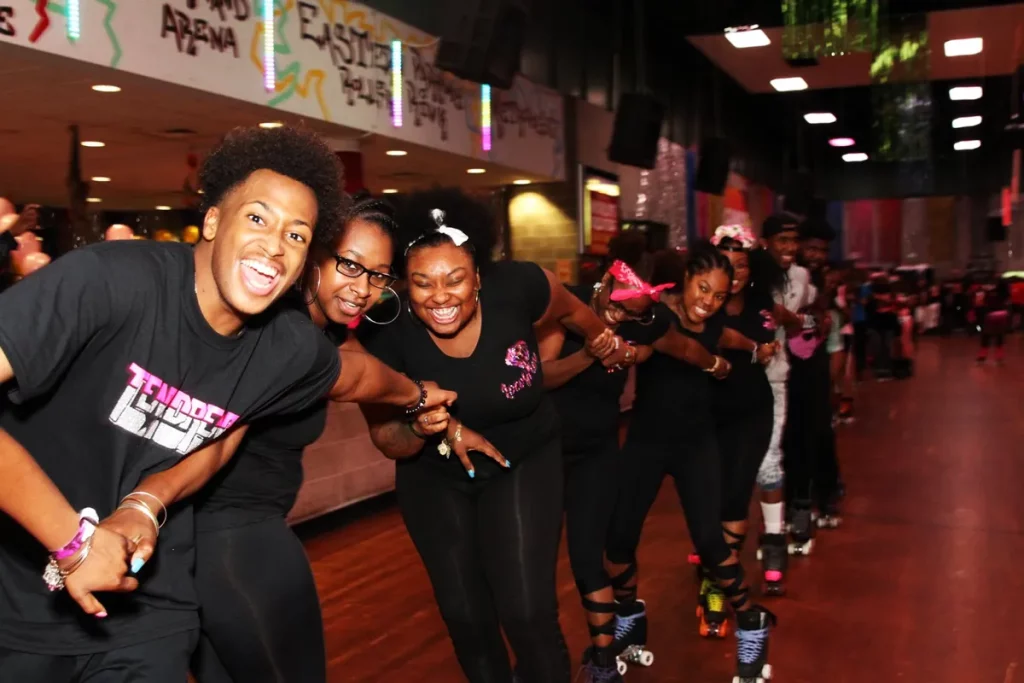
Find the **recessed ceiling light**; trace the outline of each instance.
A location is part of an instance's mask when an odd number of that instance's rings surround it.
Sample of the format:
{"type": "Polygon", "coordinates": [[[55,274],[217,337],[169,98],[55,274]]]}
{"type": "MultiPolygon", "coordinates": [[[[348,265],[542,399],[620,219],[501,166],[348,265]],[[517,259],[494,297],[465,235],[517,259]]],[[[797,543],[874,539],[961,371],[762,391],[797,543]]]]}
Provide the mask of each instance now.
{"type": "Polygon", "coordinates": [[[384,194],[394,194],[399,193],[397,189],[396,189],[391,188],[382,190],[383,195],[384,194]]]}
{"type": "Polygon", "coordinates": [[[100,84],[92,86],[92,90],[103,93],[116,93],[121,91],[120,87],[113,85],[107,85],[100,84]]]}
{"type": "Polygon", "coordinates": [[[96,176],[91,178],[91,181],[96,182],[102,183],[106,182],[110,182],[111,179],[108,177],[100,176],[96,176]]]}
{"type": "Polygon", "coordinates": [[[847,147],[854,146],[855,142],[852,138],[846,137],[840,137],[836,138],[829,139],[829,144],[834,147],[847,147]]]}
{"type": "Polygon", "coordinates": [[[789,77],[787,78],[778,78],[770,81],[771,86],[778,92],[785,92],[803,90],[807,89],[808,85],[804,79],[800,77],[789,77]]]}
{"type": "Polygon", "coordinates": [[[98,141],[82,141],[81,146],[89,148],[100,148],[105,147],[105,143],[98,141]]]}
{"type": "Polygon", "coordinates": [[[514,186],[515,185],[527,185],[531,184],[532,181],[528,179],[517,179],[513,181],[514,186]]]}
{"type": "Polygon", "coordinates": [[[842,158],[846,162],[862,162],[868,160],[868,154],[861,152],[855,152],[853,153],[848,153],[844,154],[842,158]]]}
{"type": "Polygon", "coordinates": [[[961,128],[966,128],[978,126],[982,123],[982,116],[978,115],[979,116],[966,116],[953,119],[952,123],[952,127],[956,129],[961,128]]]}
{"type": "Polygon", "coordinates": [[[739,49],[766,46],[771,44],[769,37],[760,29],[756,26],[737,28],[727,28],[725,31],[725,37],[733,46],[739,49]]]}
{"type": "Polygon", "coordinates": [[[945,56],[950,57],[966,56],[975,55],[981,53],[983,49],[983,40],[980,36],[975,38],[957,39],[946,41],[944,44],[945,56]]]}
{"type": "Polygon", "coordinates": [[[399,157],[406,156],[408,151],[402,150],[388,150],[386,153],[388,156],[399,157]]]}
{"type": "Polygon", "coordinates": [[[981,140],[964,140],[962,141],[958,141],[954,143],[954,150],[959,151],[967,151],[979,149],[981,146],[981,140]]]}
{"type": "Polygon", "coordinates": [[[102,198],[90,197],[88,199],[87,197],[87,202],[92,203],[98,203],[102,202],[102,198]]]}
{"type": "Polygon", "coordinates": [[[263,122],[258,125],[262,128],[267,129],[274,129],[282,127],[284,124],[280,122],[263,122]]]}
{"type": "Polygon", "coordinates": [[[171,206],[163,205],[159,205],[154,208],[159,211],[169,211],[173,208],[171,206]]]}
{"type": "Polygon", "coordinates": [[[834,114],[826,112],[821,112],[817,113],[809,113],[804,116],[807,123],[812,124],[828,124],[836,122],[836,117],[834,114]]]}
{"type": "Polygon", "coordinates": [[[950,99],[956,101],[961,101],[976,100],[981,98],[983,94],[983,90],[981,86],[958,86],[950,89],[949,94],[950,99]]]}
{"type": "Polygon", "coordinates": [[[471,169],[467,169],[467,173],[470,174],[483,174],[487,171],[486,170],[482,168],[469,168],[471,169]]]}

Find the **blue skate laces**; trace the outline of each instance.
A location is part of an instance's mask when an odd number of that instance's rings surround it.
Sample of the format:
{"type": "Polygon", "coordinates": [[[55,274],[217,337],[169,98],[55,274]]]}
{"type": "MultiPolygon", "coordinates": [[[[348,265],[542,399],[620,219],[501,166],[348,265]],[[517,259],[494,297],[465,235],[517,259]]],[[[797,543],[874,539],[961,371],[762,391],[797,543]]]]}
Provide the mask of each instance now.
{"type": "Polygon", "coordinates": [[[736,634],[738,645],[738,658],[741,663],[746,664],[752,664],[756,662],[762,651],[762,646],[768,636],[769,628],[761,628],[763,629],[749,630],[737,629],[736,634]]]}
{"type": "Polygon", "coordinates": [[[616,641],[620,641],[624,639],[627,634],[632,630],[634,623],[637,619],[642,617],[643,613],[640,613],[632,615],[624,616],[618,615],[616,616],[614,638],[616,641]]]}

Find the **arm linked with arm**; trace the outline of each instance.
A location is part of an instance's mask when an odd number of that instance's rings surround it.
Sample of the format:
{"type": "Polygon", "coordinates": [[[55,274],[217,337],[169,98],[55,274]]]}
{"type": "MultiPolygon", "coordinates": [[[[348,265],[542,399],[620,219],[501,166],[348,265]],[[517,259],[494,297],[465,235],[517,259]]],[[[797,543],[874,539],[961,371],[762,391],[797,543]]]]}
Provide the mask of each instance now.
{"type": "Polygon", "coordinates": [[[409,422],[402,416],[396,413],[394,408],[387,406],[371,404],[360,404],[360,409],[367,422],[372,443],[388,458],[397,460],[411,457],[419,453],[426,440],[414,433],[409,422]]]}
{"type": "Polygon", "coordinates": [[[544,386],[548,390],[561,387],[593,364],[595,359],[587,353],[585,347],[563,358],[559,358],[565,338],[565,328],[557,323],[549,323],[542,329],[538,329],[538,345],[543,368],[544,386]]]}

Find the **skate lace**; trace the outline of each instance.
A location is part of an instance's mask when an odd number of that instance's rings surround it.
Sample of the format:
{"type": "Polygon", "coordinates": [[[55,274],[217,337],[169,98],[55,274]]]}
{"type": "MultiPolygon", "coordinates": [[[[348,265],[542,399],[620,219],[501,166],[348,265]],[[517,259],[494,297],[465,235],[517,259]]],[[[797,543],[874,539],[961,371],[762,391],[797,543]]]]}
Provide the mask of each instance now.
{"type": "Polygon", "coordinates": [[[750,664],[755,663],[762,651],[762,646],[768,635],[768,628],[763,629],[749,630],[736,629],[736,634],[738,645],[738,658],[741,663],[746,664],[750,664]]]}
{"type": "Polygon", "coordinates": [[[577,679],[582,675],[584,676],[583,683],[618,683],[622,680],[618,673],[617,667],[604,667],[598,666],[592,663],[587,663],[581,669],[577,679]]]}
{"type": "Polygon", "coordinates": [[[624,639],[626,635],[628,635],[633,628],[634,623],[637,618],[639,618],[639,615],[633,615],[625,616],[617,615],[615,623],[614,639],[618,641],[624,639]]]}
{"type": "Polygon", "coordinates": [[[713,588],[708,591],[706,598],[707,602],[707,607],[710,612],[725,612],[725,602],[723,593],[715,588],[713,588]]]}

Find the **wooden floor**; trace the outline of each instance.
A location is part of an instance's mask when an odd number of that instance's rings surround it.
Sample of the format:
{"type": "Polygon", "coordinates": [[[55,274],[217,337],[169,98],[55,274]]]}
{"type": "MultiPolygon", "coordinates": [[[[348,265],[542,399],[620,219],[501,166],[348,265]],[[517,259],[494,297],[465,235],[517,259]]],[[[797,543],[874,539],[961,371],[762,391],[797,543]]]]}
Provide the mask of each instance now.
{"type": "MultiPolygon", "coordinates": [[[[795,560],[789,577],[790,595],[770,601],[781,621],[771,644],[771,660],[781,683],[946,683],[1024,683],[1024,424],[1024,342],[1013,337],[1004,367],[974,364],[975,339],[927,340],[921,344],[915,379],[860,387],[857,423],[840,431],[840,456],[848,490],[842,528],[821,535],[813,556],[795,560]]],[[[427,578],[391,500],[385,499],[301,528],[323,600],[331,682],[463,682],[432,597],[427,578]]],[[[704,641],[697,634],[692,573],[685,560],[689,545],[677,500],[667,484],[648,520],[640,552],[641,594],[648,601],[655,665],[649,670],[630,669],[629,682],[729,682],[733,671],[734,639],[704,641]]],[[[558,575],[563,626],[576,664],[588,638],[563,546],[558,575]]],[[[747,543],[747,569],[755,570],[752,543],[747,543]]]]}

